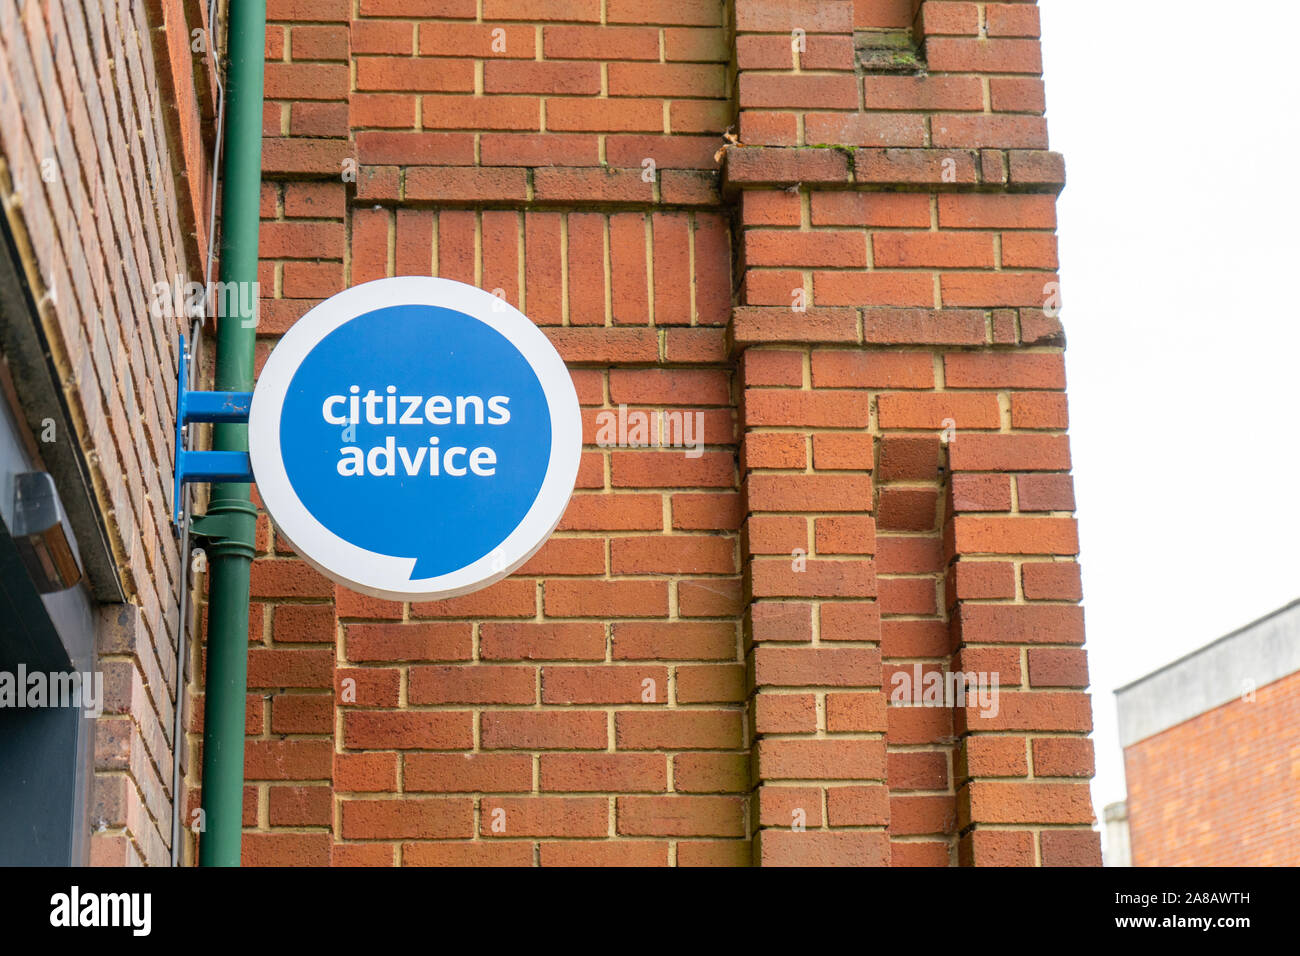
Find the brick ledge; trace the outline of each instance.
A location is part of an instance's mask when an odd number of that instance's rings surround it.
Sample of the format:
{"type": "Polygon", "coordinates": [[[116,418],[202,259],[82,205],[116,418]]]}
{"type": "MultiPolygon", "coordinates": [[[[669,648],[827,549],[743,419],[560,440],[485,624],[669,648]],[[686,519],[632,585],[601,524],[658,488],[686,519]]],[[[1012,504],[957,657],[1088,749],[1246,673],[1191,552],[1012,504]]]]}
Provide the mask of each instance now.
{"type": "Polygon", "coordinates": [[[834,186],[923,187],[927,190],[954,191],[994,188],[1000,191],[1059,193],[1065,184],[1064,158],[1058,153],[1044,150],[812,147],[727,146],[722,175],[723,193],[750,187],[834,186]]]}

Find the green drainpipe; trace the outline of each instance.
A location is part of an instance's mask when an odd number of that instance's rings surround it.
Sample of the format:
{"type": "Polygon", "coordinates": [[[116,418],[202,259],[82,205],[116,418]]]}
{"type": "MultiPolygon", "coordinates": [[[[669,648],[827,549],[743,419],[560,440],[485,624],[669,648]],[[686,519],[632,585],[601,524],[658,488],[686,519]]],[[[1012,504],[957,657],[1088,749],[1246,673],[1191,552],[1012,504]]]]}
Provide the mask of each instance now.
{"type": "MultiPolygon", "coordinates": [[[[251,563],[254,553],[256,513],[247,483],[217,483],[212,486],[207,516],[196,520],[195,530],[207,538],[210,572],[202,782],[203,820],[199,857],[201,866],[240,866],[244,769],[245,715],[251,563]]],[[[224,166],[221,206],[220,279],[223,289],[238,293],[219,297],[226,303],[238,302],[239,314],[217,318],[215,390],[251,392],[254,382],[255,320],[256,298],[249,293],[257,279],[260,202],[266,0],[231,0],[228,9],[224,166]]],[[[215,450],[248,451],[246,424],[215,424],[212,446],[215,450]]]]}

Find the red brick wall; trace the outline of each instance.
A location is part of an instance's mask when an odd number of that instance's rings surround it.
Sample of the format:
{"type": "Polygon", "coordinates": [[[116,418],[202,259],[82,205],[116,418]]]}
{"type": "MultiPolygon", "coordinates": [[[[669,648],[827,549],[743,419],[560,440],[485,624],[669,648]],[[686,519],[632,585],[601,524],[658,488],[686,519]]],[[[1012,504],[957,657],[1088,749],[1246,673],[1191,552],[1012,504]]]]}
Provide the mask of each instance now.
{"type": "Polygon", "coordinates": [[[334,587],[304,565],[264,521],[253,576],[245,856],[249,863],[373,864],[532,863],[977,865],[1099,863],[1087,783],[1092,771],[1059,323],[1044,312],[1056,271],[1054,201],[1063,179],[1060,157],[1046,151],[1034,4],[636,0],[450,0],[311,3],[271,0],[268,52],[260,354],[313,303],[347,285],[391,274],[440,274],[498,291],[543,327],[571,367],[590,430],[576,494],[555,538],[515,576],[478,594],[434,604],[377,602],[334,587]],[[890,675],[912,665],[1000,672],[1001,712],[991,720],[968,708],[889,707],[890,675]],[[620,406],[701,412],[708,446],[697,459],[673,449],[605,448],[595,442],[596,414],[620,406]],[[893,55],[928,61],[928,74],[879,72],[893,55]],[[885,41],[905,44],[901,53],[855,54],[885,41]],[[741,140],[714,158],[731,123],[741,140]]]}
{"type": "Polygon", "coordinates": [[[1128,814],[1133,866],[1300,866],[1300,837],[1294,824],[1300,812],[1300,789],[1296,787],[1300,750],[1300,672],[1255,690],[1253,700],[1241,697],[1125,748],[1128,814]]]}
{"type": "Polygon", "coordinates": [[[103,607],[97,634],[98,667],[104,673],[105,711],[97,726],[91,814],[94,826],[90,860],[100,864],[167,863],[171,836],[172,746],[181,561],[170,520],[177,340],[183,321],[151,313],[153,285],[203,279],[209,170],[204,126],[212,114],[206,58],[191,51],[191,28],[203,25],[198,4],[106,5],[93,2],[0,4],[0,192],[77,433],[56,438],[81,445],[127,603],[103,607]]]}

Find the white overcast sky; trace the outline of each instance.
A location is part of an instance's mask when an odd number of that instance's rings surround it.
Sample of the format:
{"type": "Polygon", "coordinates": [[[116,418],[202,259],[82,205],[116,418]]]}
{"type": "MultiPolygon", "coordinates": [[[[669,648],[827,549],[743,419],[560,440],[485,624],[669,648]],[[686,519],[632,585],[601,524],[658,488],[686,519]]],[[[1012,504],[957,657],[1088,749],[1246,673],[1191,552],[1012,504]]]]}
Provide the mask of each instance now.
{"type": "Polygon", "coordinates": [[[1066,157],[1067,181],[1059,212],[1068,385],[1098,767],[1092,791],[1096,810],[1125,796],[1113,690],[1300,596],[1300,310],[1296,294],[1300,228],[1300,2],[1275,0],[1235,7],[1217,0],[1040,0],[1051,146],[1066,157]]]}

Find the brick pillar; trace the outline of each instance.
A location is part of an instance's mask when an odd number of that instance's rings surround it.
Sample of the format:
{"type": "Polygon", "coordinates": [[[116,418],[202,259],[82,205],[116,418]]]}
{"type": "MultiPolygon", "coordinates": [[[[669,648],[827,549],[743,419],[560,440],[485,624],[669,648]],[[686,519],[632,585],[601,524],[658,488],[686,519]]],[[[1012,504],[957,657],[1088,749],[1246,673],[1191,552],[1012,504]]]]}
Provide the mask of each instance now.
{"type": "MultiPolygon", "coordinates": [[[[889,857],[884,700],[881,687],[880,616],[877,601],[870,395],[863,388],[862,353],[815,346],[859,342],[859,320],[854,310],[814,307],[818,267],[866,268],[869,258],[863,231],[839,229],[813,201],[838,198],[800,188],[802,178],[832,179],[846,158],[836,151],[771,150],[753,168],[729,155],[730,185],[738,191],[742,286],[731,335],[742,374],[742,465],[747,516],[743,541],[748,603],[746,617],[755,741],[752,768],[757,825],[754,859],[761,865],[833,864],[888,865],[889,857]]],[[[741,141],[793,147],[816,104],[855,109],[860,101],[854,63],[851,3],[781,4],[740,0],[735,7],[741,141]],[[783,76],[797,58],[809,75],[783,76]]]]}
{"type": "MultiPolygon", "coordinates": [[[[1063,394],[1012,392],[1006,405],[1011,429],[995,435],[961,435],[951,446],[952,477],[945,526],[953,652],[952,671],[1000,675],[997,713],[969,699],[955,709],[955,725],[961,737],[957,753],[957,806],[962,832],[959,858],[966,865],[1096,865],[1100,858],[1099,834],[1092,830],[1093,811],[1087,782],[1094,770],[1092,744],[1086,735],[1092,729],[1083,629],[1075,521],[1069,515],[1074,506],[1066,437],[1049,432],[1065,426],[1063,394]]],[[[951,384],[997,388],[1032,379],[1046,390],[1064,386],[1060,352],[958,358],[948,369],[951,384]]]]}
{"type": "MultiPolygon", "coordinates": [[[[748,605],[745,622],[751,672],[755,747],[752,765],[757,810],[756,859],[761,865],[886,864],[888,857],[884,724],[874,552],[875,535],[867,393],[833,387],[843,384],[809,346],[785,347],[750,332],[743,317],[735,335],[743,367],[743,463],[746,510],[744,543],[748,605]]],[[[746,250],[769,234],[755,210],[771,199],[797,216],[808,197],[772,191],[746,195],[741,224],[746,250]]]]}
{"type": "Polygon", "coordinates": [[[736,56],[740,143],[727,149],[723,193],[739,202],[740,294],[731,337],[742,370],[748,643],[752,662],[758,862],[916,865],[1097,863],[1088,788],[1090,723],[1065,430],[1061,325],[1056,317],[1055,195],[1063,184],[1063,161],[1047,149],[1035,4],[895,1],[788,3],[736,0],[736,56]],[[997,714],[972,697],[925,701],[921,682],[958,671],[999,678],[997,714]]]}

